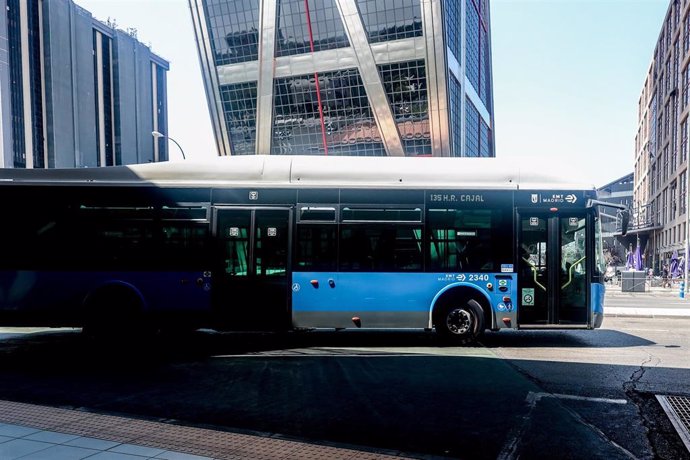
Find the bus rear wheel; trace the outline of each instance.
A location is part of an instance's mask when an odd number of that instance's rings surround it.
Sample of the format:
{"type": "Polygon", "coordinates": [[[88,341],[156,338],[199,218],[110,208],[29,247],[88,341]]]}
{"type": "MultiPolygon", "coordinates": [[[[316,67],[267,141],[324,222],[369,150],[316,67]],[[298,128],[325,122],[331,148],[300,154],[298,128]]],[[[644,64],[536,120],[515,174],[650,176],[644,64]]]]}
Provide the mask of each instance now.
{"type": "Polygon", "coordinates": [[[455,344],[465,344],[473,342],[477,340],[484,330],[484,313],[480,304],[475,299],[471,299],[458,302],[452,300],[448,305],[441,309],[435,320],[435,327],[437,332],[441,338],[455,344]]]}
{"type": "Polygon", "coordinates": [[[138,340],[148,335],[151,331],[145,321],[140,299],[134,292],[127,288],[119,286],[107,286],[89,296],[86,302],[86,308],[83,331],[86,336],[109,342],[138,340]]]}

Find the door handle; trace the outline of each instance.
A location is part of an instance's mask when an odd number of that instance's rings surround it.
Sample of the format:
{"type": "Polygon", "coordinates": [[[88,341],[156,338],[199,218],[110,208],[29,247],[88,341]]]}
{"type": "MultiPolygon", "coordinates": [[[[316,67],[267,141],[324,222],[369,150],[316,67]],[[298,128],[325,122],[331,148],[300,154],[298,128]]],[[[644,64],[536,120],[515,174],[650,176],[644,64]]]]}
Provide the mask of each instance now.
{"type": "Polygon", "coordinates": [[[531,263],[528,259],[522,258],[522,260],[526,262],[530,267],[533,273],[533,279],[534,283],[538,286],[545,292],[547,291],[546,287],[539,283],[537,279],[537,270],[536,266],[531,263]]]}
{"type": "Polygon", "coordinates": [[[569,278],[567,282],[563,285],[562,284],[561,289],[565,288],[572,283],[572,273],[575,266],[587,258],[584,256],[571,264],[569,268],[568,273],[569,278]]]}

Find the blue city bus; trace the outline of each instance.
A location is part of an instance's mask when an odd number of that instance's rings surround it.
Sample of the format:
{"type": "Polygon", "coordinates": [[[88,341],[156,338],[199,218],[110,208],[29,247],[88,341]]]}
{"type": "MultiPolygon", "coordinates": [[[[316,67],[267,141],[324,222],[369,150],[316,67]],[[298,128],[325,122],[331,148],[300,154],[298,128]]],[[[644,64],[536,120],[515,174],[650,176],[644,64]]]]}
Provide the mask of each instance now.
{"type": "Polygon", "coordinates": [[[140,327],[177,327],[267,331],[324,328],[415,328],[431,330],[459,344],[474,340],[486,330],[554,328],[593,329],[602,325],[604,289],[601,239],[595,187],[554,180],[544,171],[527,170],[492,159],[249,156],[88,169],[0,170],[0,200],[4,213],[0,233],[0,326],[78,326],[98,333],[140,327]]]}

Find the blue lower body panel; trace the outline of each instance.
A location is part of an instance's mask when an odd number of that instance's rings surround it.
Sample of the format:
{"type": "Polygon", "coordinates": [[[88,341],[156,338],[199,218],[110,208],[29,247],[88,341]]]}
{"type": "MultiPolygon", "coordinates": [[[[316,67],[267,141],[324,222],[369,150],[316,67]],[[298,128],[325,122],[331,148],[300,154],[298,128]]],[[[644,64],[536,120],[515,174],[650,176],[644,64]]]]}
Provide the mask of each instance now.
{"type": "Polygon", "coordinates": [[[294,327],[335,328],[356,327],[353,317],[358,317],[362,328],[431,328],[431,312],[436,300],[446,291],[455,287],[464,286],[472,288],[490,304],[495,312],[514,317],[513,307],[503,302],[503,296],[516,296],[515,274],[398,273],[293,272],[292,285],[292,318],[294,327]],[[501,282],[507,292],[499,292],[497,275],[501,276],[501,282]]]}

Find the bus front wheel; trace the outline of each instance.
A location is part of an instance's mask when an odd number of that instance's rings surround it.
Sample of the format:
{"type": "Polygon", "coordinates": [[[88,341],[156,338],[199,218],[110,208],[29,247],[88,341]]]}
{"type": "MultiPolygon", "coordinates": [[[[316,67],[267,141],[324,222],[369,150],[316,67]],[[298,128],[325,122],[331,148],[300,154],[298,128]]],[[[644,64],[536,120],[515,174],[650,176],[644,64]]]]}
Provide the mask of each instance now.
{"type": "Polygon", "coordinates": [[[452,301],[442,309],[436,317],[435,326],[437,332],[441,338],[456,344],[464,344],[473,342],[481,335],[484,330],[484,313],[480,304],[475,299],[470,299],[459,302],[452,301]]]}

